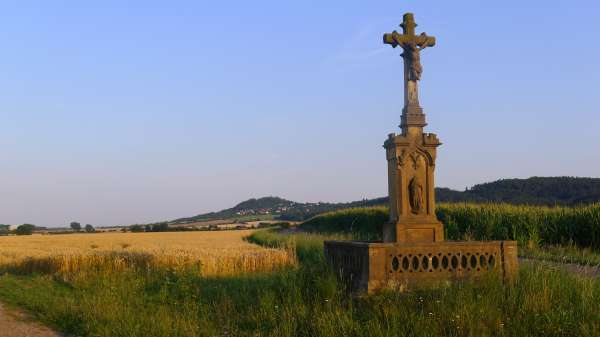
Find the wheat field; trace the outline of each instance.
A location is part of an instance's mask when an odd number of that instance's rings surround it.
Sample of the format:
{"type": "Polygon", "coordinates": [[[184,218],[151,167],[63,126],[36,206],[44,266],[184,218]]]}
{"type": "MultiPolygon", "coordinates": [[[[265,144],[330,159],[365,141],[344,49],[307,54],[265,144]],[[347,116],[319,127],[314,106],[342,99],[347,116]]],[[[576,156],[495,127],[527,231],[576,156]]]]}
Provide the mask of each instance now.
{"type": "Polygon", "coordinates": [[[130,267],[142,269],[169,268],[193,270],[204,276],[215,276],[232,275],[262,271],[271,271],[297,264],[293,250],[268,249],[244,241],[245,236],[249,235],[254,231],[216,231],[214,232],[174,232],[152,233],[107,233],[56,235],[10,236],[0,237],[0,270],[22,273],[57,273],[63,275],[70,275],[92,270],[112,271],[117,272],[130,267]]]}

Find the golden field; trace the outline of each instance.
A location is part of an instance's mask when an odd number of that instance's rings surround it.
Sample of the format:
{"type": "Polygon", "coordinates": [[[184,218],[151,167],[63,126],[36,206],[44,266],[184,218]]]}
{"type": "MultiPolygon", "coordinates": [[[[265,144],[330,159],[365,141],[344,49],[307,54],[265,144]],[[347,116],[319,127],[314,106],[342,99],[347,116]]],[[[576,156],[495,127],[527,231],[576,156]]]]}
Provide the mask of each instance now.
{"type": "Polygon", "coordinates": [[[208,232],[121,233],[106,233],[54,235],[10,236],[0,237],[0,270],[27,273],[35,272],[44,273],[59,273],[65,275],[91,270],[106,270],[119,271],[129,267],[145,269],[162,268],[191,269],[204,276],[230,275],[261,271],[270,271],[297,264],[293,250],[268,249],[243,241],[244,236],[250,235],[253,231],[215,231],[208,232]]]}

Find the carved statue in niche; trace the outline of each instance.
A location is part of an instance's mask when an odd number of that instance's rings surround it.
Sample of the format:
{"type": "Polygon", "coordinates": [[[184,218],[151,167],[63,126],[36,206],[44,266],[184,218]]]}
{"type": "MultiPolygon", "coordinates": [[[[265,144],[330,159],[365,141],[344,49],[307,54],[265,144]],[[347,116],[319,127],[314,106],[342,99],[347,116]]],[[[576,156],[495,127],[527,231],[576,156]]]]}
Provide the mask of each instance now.
{"type": "Polygon", "coordinates": [[[414,176],[411,180],[409,184],[409,201],[411,208],[412,213],[416,214],[420,214],[424,211],[423,198],[423,186],[418,176],[414,176]]]}

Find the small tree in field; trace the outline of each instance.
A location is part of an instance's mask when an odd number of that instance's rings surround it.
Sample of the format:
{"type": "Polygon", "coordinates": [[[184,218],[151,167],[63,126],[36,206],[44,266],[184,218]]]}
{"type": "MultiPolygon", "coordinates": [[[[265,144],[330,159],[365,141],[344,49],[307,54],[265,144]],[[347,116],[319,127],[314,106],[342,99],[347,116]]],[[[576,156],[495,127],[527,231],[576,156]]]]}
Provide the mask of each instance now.
{"type": "Polygon", "coordinates": [[[169,227],[167,223],[157,223],[159,224],[154,224],[152,227],[152,231],[155,232],[165,232],[169,231],[169,227]]]}
{"type": "Polygon", "coordinates": [[[73,230],[74,231],[78,232],[81,231],[82,228],[80,223],[78,222],[72,222],[71,221],[70,226],[73,230]]]}
{"type": "Polygon", "coordinates": [[[95,232],[95,228],[90,224],[86,224],[85,226],[85,230],[87,233],[91,233],[95,232]]]}
{"type": "Polygon", "coordinates": [[[144,232],[144,227],[138,224],[130,226],[131,233],[132,232],[144,232]]]}
{"type": "Polygon", "coordinates": [[[18,235],[32,235],[33,231],[35,228],[35,226],[31,224],[24,224],[19,226],[18,226],[15,232],[18,235]]]}

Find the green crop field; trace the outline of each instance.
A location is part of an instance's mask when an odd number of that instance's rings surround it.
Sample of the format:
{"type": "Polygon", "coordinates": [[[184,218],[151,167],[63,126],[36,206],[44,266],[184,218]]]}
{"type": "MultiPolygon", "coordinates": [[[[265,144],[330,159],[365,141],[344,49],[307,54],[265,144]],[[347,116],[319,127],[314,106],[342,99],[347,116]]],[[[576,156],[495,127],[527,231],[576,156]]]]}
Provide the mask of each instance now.
{"type": "MultiPolygon", "coordinates": [[[[533,244],[540,245],[573,244],[582,247],[600,248],[600,204],[575,207],[560,207],[518,206],[502,204],[440,204],[436,210],[437,216],[445,225],[446,237],[451,240],[517,240],[521,246],[533,244]]],[[[357,208],[327,213],[316,217],[304,223],[303,227],[308,230],[326,233],[340,232],[351,233],[356,237],[367,239],[380,239],[383,224],[388,218],[388,211],[386,207],[373,207],[371,208],[357,208]]]]}

